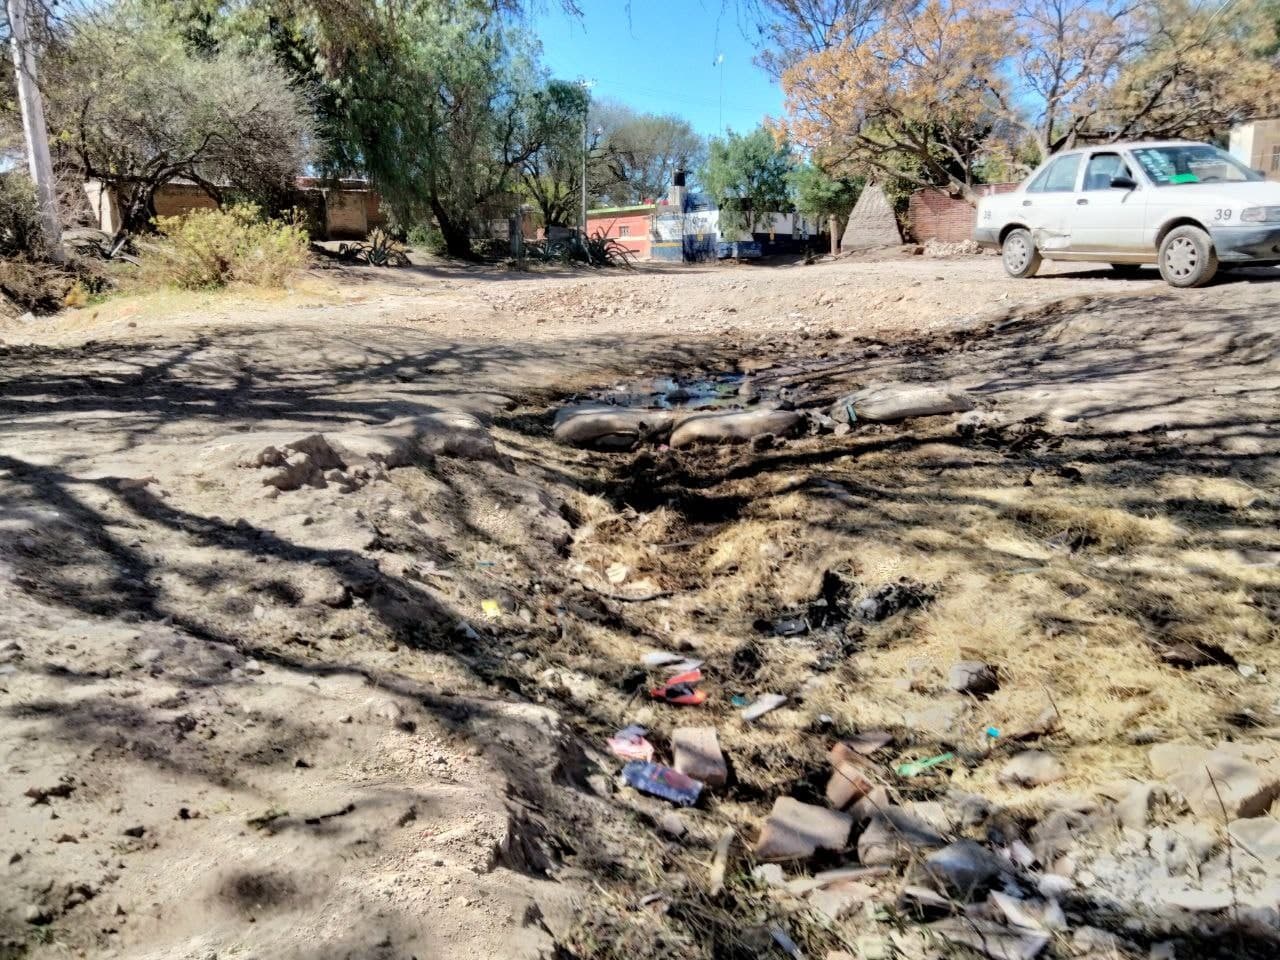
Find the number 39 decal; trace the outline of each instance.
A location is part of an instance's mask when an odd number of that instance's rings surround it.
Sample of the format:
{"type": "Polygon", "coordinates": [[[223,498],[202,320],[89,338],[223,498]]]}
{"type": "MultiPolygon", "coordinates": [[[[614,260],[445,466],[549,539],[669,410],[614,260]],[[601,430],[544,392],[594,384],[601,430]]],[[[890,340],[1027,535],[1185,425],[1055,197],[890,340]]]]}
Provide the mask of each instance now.
{"type": "Polygon", "coordinates": [[[1229,208],[1221,208],[1215,210],[1214,217],[1215,221],[1229,221],[1232,219],[1233,211],[1229,208]]]}

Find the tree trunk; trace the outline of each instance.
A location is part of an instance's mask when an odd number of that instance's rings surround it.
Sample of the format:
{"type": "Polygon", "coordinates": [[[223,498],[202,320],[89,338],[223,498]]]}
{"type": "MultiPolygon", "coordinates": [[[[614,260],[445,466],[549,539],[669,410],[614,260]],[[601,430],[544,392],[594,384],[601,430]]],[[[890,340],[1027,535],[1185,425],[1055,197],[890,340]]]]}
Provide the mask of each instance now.
{"type": "Polygon", "coordinates": [[[433,196],[430,200],[430,205],[445,244],[446,251],[450,256],[470,260],[475,259],[471,246],[469,231],[465,223],[459,224],[451,217],[437,197],[433,196]]]}

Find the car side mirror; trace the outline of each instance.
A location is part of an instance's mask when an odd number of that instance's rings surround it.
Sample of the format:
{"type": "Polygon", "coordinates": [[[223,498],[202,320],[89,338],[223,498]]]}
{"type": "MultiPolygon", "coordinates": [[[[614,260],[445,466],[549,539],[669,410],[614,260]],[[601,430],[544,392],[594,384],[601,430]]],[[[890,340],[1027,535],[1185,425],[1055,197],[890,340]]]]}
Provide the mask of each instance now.
{"type": "Polygon", "coordinates": [[[1137,183],[1131,176],[1119,175],[1111,178],[1110,183],[1110,188],[1132,190],[1137,188],[1137,183]]]}

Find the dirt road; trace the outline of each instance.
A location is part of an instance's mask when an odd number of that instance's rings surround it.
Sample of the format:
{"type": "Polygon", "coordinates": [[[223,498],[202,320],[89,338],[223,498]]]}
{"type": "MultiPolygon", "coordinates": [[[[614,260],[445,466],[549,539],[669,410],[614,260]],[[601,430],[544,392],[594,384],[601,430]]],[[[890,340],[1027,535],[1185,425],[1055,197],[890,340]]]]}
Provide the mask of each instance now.
{"type": "MultiPolygon", "coordinates": [[[[776,796],[820,802],[834,738],[884,728],[896,742],[871,774],[920,815],[931,802],[945,825],[965,794],[987,798],[982,831],[997,823],[1027,838],[1045,813],[1128,775],[1146,781],[1151,742],[1267,744],[1280,707],[1277,456],[1280,451],[1280,277],[1252,270],[1196,292],[1081,270],[1010,282],[992,257],[935,261],[895,254],[878,261],[537,276],[455,268],[317,271],[276,299],[236,294],[122,300],[0,330],[0,684],[1,834],[0,956],[236,957],[741,956],[768,949],[768,923],[781,923],[812,957],[888,934],[873,920],[814,923],[808,903],[760,887],[745,853],[776,796]],[[972,396],[978,412],[728,448],[600,454],[554,444],[550,416],[564,398],[671,374],[695,383],[727,372],[802,409],[823,410],[849,389],[884,380],[944,382],[972,396]],[[618,786],[604,738],[628,722],[645,723],[662,756],[678,723],[715,724],[733,772],[728,787],[683,816],[684,837],[663,836],[664,805],[618,786]],[[1049,703],[1062,721],[1037,744],[1062,762],[1064,779],[1029,790],[1000,781],[1005,749],[981,731],[1026,729],[1049,703]],[[683,710],[647,700],[643,653],[679,649],[706,662],[708,704],[683,710]],[[951,664],[968,658],[995,666],[1000,690],[979,700],[947,691],[951,664]],[[904,581],[920,602],[878,620],[851,617],[844,605],[904,581]],[[706,893],[709,851],[726,825],[738,833],[726,894],[706,893]],[[730,697],[785,693],[789,704],[754,727],[737,719],[730,697]],[[920,780],[895,778],[891,764],[946,750],[964,761],[920,780]],[[842,613],[800,637],[770,636],[771,622],[809,617],[819,597],[842,613]]],[[[1103,925],[1127,942],[1212,942],[1221,914],[1189,929],[1139,908],[1156,883],[1147,852],[1121,858],[1100,828],[1071,854],[1079,887],[1053,947],[1067,955],[1078,931],[1103,925]]],[[[1267,934],[1269,871],[1234,863],[1232,880],[1267,934]]],[[[1222,879],[1220,846],[1194,864],[1202,888],[1222,879]]],[[[787,873],[851,861],[838,855],[787,873]]]]}

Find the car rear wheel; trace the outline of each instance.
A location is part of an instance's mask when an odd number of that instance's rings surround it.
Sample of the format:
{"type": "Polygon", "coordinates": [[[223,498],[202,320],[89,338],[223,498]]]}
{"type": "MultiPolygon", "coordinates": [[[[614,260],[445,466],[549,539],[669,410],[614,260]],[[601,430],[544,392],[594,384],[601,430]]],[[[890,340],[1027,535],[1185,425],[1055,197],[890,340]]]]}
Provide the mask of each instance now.
{"type": "Polygon", "coordinates": [[[1203,286],[1212,280],[1218,269],[1218,260],[1210,236],[1200,227],[1185,225],[1172,229],[1161,243],[1159,253],[1159,269],[1164,280],[1172,286],[1186,288],[1203,286]]]}
{"type": "Polygon", "coordinates": [[[1129,263],[1110,264],[1111,271],[1118,276],[1127,277],[1136,276],[1142,268],[1142,265],[1129,263]]]}
{"type": "Polygon", "coordinates": [[[1014,230],[1005,238],[1001,248],[1002,263],[1007,274],[1015,278],[1028,278],[1035,275],[1042,262],[1042,258],[1035,245],[1033,237],[1028,230],[1020,228],[1014,230]]]}

